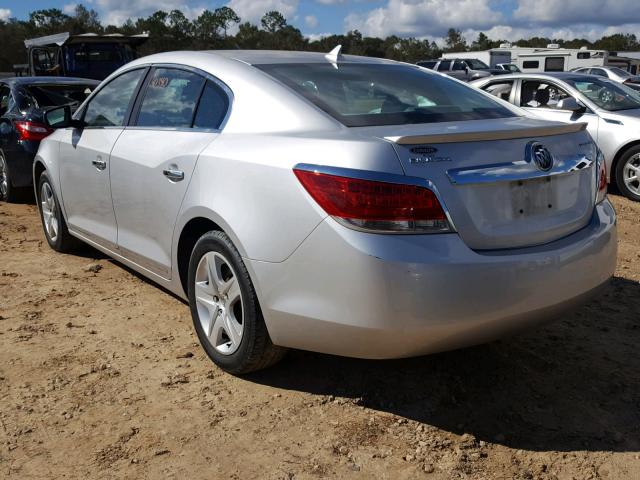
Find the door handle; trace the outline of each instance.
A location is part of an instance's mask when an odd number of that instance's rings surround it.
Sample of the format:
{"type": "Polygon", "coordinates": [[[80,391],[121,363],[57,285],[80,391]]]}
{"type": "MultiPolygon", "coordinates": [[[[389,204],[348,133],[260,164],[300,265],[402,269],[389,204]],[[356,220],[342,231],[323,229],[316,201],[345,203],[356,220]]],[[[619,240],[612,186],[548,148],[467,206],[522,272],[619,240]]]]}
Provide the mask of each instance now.
{"type": "Polygon", "coordinates": [[[107,165],[107,162],[103,160],[102,159],[101,157],[97,157],[96,159],[92,161],[92,163],[97,169],[101,171],[106,169],[107,165]]]}
{"type": "Polygon", "coordinates": [[[178,182],[184,180],[184,172],[180,170],[179,170],[171,168],[163,170],[163,172],[164,176],[168,178],[170,181],[174,182],[178,182]]]}

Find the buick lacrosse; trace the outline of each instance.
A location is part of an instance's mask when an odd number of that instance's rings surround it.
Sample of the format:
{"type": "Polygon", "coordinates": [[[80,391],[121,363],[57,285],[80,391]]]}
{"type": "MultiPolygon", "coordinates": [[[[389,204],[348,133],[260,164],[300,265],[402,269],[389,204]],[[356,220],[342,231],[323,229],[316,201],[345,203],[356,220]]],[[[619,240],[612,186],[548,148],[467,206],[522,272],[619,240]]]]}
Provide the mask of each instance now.
{"type": "Polygon", "coordinates": [[[58,129],[41,144],[34,166],[36,191],[47,242],[57,251],[69,251],[81,239],[188,301],[195,328],[204,349],[216,365],[238,375],[272,365],[289,347],[362,358],[394,358],[420,355],[483,342],[557,316],[591,297],[613,274],[616,258],[616,215],[606,196],[606,176],[603,159],[583,125],[549,122],[528,117],[525,111],[457,81],[416,66],[378,59],[341,55],[338,48],[330,53],[243,51],[185,52],[158,54],[131,62],[106,79],[72,116],[66,106],[46,112],[47,125],[58,129]]]}

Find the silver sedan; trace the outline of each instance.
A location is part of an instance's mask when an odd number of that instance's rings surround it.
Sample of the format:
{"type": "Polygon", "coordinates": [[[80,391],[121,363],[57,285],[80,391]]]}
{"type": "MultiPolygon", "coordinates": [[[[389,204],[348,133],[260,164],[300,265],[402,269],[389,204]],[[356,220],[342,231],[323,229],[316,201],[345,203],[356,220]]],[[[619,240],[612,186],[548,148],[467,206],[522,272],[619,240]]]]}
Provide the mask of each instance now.
{"type": "Polygon", "coordinates": [[[516,74],[472,82],[471,84],[523,108],[534,115],[544,119],[574,123],[587,123],[587,129],[603,153],[606,160],[608,178],[624,195],[633,200],[640,201],[640,92],[619,83],[593,75],[568,72],[548,74],[516,74]]]}
{"type": "Polygon", "coordinates": [[[280,359],[287,347],[365,358],[396,358],[435,352],[488,341],[506,333],[553,318],[591,297],[613,274],[616,257],[616,215],[606,196],[605,164],[584,125],[547,122],[522,116],[518,109],[452,79],[414,66],[379,59],[318,53],[219,51],[166,53],[139,59],[120,69],[102,83],[72,118],[65,107],[47,112],[47,123],[58,129],[42,143],[34,165],[37,197],[47,242],[57,251],[70,251],[78,240],[88,243],[188,301],[197,335],[210,358],[222,368],[237,375],[268,366],[280,359]]]}

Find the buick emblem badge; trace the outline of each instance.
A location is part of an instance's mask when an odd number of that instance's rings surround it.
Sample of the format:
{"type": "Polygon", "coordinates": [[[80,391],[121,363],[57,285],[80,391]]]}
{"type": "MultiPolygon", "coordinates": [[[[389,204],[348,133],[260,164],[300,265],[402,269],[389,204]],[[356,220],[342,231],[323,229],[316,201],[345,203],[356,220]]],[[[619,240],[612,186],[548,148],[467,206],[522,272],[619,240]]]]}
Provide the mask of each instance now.
{"type": "Polygon", "coordinates": [[[554,163],[554,159],[551,153],[543,144],[534,141],[528,143],[525,149],[525,160],[529,163],[534,163],[539,170],[546,172],[552,169],[554,163]]]}

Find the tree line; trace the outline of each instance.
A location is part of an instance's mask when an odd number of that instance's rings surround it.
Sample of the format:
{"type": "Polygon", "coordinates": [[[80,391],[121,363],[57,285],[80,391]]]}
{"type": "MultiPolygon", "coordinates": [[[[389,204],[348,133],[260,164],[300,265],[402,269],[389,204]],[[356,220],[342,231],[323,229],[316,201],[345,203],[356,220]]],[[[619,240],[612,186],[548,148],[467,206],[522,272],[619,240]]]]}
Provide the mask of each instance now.
{"type": "MultiPolygon", "coordinates": [[[[102,24],[97,12],[82,5],[77,5],[73,14],[69,15],[58,9],[37,10],[30,13],[27,20],[10,19],[6,21],[0,21],[0,71],[11,71],[13,64],[26,63],[27,53],[23,43],[25,39],[64,32],[76,34],[89,32],[110,34],[117,33],[128,35],[148,32],[151,38],[138,51],[142,55],[172,50],[236,49],[270,49],[303,50],[328,52],[340,43],[345,53],[413,62],[424,59],[437,58],[445,51],[465,51],[484,50],[498,46],[505,41],[489,39],[482,31],[474,42],[468,43],[459,30],[450,28],[441,46],[430,40],[415,38],[401,38],[394,35],[383,38],[364,36],[357,30],[311,40],[305,37],[299,29],[289,24],[284,16],[278,11],[265,12],[259,26],[242,20],[235,11],[228,7],[206,10],[193,20],[187,18],[180,10],[158,11],[145,18],[130,19],[120,26],[102,24]]],[[[640,50],[640,45],[634,34],[615,34],[610,36],[605,36],[594,42],[583,39],[566,40],[537,37],[519,40],[512,44],[520,46],[543,47],[550,43],[556,43],[563,47],[572,48],[586,47],[611,51],[640,50]]]]}

